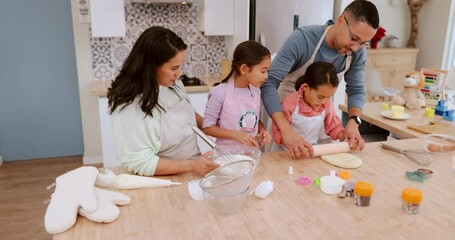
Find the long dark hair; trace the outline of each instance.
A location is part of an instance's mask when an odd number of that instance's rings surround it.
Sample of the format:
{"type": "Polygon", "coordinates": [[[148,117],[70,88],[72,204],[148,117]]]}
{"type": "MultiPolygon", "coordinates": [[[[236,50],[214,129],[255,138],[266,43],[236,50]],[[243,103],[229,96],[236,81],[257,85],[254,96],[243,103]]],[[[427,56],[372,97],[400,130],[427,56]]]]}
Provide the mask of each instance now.
{"type": "Polygon", "coordinates": [[[120,111],[124,109],[127,105],[131,104],[138,95],[141,97],[139,104],[142,111],[147,115],[152,116],[152,109],[157,105],[160,107],[158,103],[159,85],[156,78],[156,69],[172,58],[179,52],[186,49],[187,47],[183,40],[170,30],[162,27],[150,27],[142,33],[135,43],[129,55],[126,59],[119,74],[112,83],[111,87],[108,91],[108,95],[109,113],[113,113],[116,108],[121,106],[120,111]]]}
{"type": "Polygon", "coordinates": [[[266,47],[255,41],[249,40],[241,43],[236,47],[233,54],[233,58],[231,66],[231,70],[229,74],[220,82],[224,83],[228,81],[234,72],[234,71],[238,74],[240,74],[240,68],[242,64],[244,64],[251,67],[260,63],[265,59],[271,57],[270,51],[266,47]]]}
{"type": "Polygon", "coordinates": [[[307,69],[304,75],[298,78],[295,84],[296,91],[298,91],[303,83],[307,83],[310,88],[315,89],[322,85],[327,84],[331,85],[333,87],[337,87],[339,83],[338,77],[336,73],[336,70],[333,64],[321,61],[319,61],[311,64],[307,69]]]}

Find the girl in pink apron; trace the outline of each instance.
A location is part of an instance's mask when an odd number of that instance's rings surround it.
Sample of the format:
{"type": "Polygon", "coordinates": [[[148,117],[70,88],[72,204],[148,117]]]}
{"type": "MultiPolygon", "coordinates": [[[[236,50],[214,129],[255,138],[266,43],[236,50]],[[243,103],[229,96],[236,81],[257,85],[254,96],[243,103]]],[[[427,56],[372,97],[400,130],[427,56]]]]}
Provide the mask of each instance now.
{"type": "Polygon", "coordinates": [[[271,56],[269,50],[260,44],[254,41],[246,41],[239,44],[235,49],[232,64],[231,71],[225,79],[218,85],[211,89],[205,111],[203,125],[203,130],[206,134],[217,138],[216,145],[226,145],[243,144],[256,147],[260,145],[257,143],[266,144],[271,141],[271,136],[266,130],[259,119],[260,117],[261,99],[259,87],[264,83],[267,78],[267,72],[270,66],[271,60],[271,56]]]}
{"type": "MultiPolygon", "coordinates": [[[[304,75],[297,79],[295,86],[296,92],[289,94],[282,102],[283,111],[286,118],[295,132],[299,134],[312,145],[318,144],[318,139],[325,133],[333,140],[345,140],[345,133],[341,121],[333,109],[333,104],[331,98],[336,91],[339,81],[335,68],[331,63],[321,62],[316,62],[309,65],[304,75]]],[[[275,123],[273,123],[273,137],[275,142],[272,145],[272,151],[283,151],[287,149],[282,143],[282,135],[275,123]]]]}

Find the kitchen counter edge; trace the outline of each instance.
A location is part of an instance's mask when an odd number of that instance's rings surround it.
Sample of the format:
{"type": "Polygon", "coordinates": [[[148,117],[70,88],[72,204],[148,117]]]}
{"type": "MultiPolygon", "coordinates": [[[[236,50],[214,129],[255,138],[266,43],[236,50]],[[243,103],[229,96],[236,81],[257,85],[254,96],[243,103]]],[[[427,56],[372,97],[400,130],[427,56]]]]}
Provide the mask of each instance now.
{"type": "MultiPolygon", "coordinates": [[[[209,92],[211,88],[212,88],[214,83],[222,81],[221,80],[221,78],[217,76],[207,76],[203,77],[197,77],[207,85],[197,86],[185,86],[186,91],[189,93],[205,92],[209,92]]],[[[102,97],[106,97],[107,95],[108,89],[111,85],[111,80],[96,80],[92,85],[91,92],[92,96],[102,97]]]]}

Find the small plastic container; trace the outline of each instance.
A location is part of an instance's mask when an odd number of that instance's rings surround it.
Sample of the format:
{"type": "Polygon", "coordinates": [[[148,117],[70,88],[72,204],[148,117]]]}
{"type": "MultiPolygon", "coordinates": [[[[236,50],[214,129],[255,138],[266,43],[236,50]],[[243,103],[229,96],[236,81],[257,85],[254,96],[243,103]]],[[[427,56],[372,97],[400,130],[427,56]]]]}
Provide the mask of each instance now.
{"type": "Polygon", "coordinates": [[[342,179],[336,176],[336,171],[331,170],[329,176],[324,176],[320,178],[320,187],[322,191],[323,192],[327,194],[339,194],[342,190],[343,185],[345,184],[345,180],[342,179]]]}
{"type": "Polygon", "coordinates": [[[365,182],[359,181],[354,184],[354,202],[356,206],[362,206],[362,207],[371,205],[370,204],[370,200],[373,193],[373,185],[367,182],[365,182]]]}
{"type": "Polygon", "coordinates": [[[423,198],[423,193],[419,189],[413,188],[404,188],[402,192],[402,209],[404,213],[414,215],[418,213],[420,208],[420,204],[423,198]]]}

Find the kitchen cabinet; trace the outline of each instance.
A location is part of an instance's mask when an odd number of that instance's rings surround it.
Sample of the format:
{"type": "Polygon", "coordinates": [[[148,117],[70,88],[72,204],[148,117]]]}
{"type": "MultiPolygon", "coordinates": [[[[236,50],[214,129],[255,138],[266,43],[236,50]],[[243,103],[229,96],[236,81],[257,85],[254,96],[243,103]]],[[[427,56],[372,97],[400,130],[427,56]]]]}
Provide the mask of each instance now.
{"type": "Polygon", "coordinates": [[[234,35],[234,0],[199,0],[198,11],[198,29],[204,33],[204,35],[234,35]]]}
{"type": "MultiPolygon", "coordinates": [[[[394,88],[400,91],[403,89],[403,81],[406,74],[414,70],[415,70],[417,54],[419,51],[418,49],[410,48],[382,48],[378,49],[367,49],[367,58],[366,67],[368,67],[377,70],[380,76],[383,87],[389,87],[394,88]]],[[[368,94],[367,90],[367,99],[370,99],[368,94]]],[[[365,81],[369,81],[366,78],[365,81]]]]}

